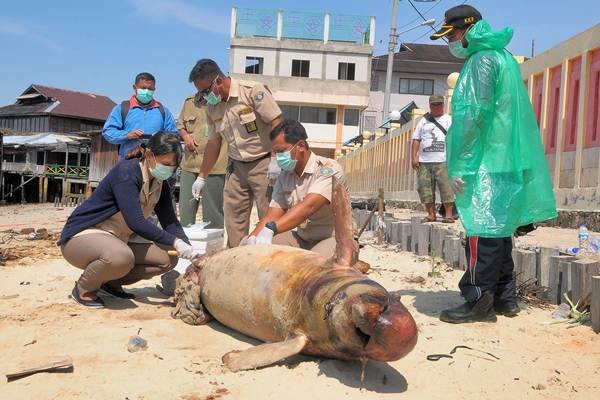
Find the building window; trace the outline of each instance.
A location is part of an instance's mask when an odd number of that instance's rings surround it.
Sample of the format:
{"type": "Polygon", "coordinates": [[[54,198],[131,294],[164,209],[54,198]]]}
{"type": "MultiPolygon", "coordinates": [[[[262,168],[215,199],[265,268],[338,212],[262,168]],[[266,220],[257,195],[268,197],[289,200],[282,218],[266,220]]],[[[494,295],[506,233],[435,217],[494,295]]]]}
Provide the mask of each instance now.
{"type": "Polygon", "coordinates": [[[334,125],[336,122],[336,108],[304,107],[300,108],[300,122],[305,123],[327,124],[334,125]]]}
{"type": "Polygon", "coordinates": [[[292,60],[292,67],[291,76],[298,77],[309,77],[310,60],[292,60]]]}
{"type": "Polygon", "coordinates": [[[430,95],[434,94],[433,93],[434,80],[424,79],[413,79],[401,78],[400,81],[399,93],[404,94],[430,95]]]}
{"type": "Polygon", "coordinates": [[[338,79],[341,80],[355,80],[355,63],[339,63],[338,66],[338,79]]]}
{"type": "Polygon", "coordinates": [[[300,110],[300,106],[281,105],[280,108],[282,112],[282,115],[285,120],[294,120],[298,121],[299,120],[300,110]]]}
{"type": "Polygon", "coordinates": [[[359,110],[357,109],[346,109],[344,113],[344,125],[349,126],[358,126],[359,124],[359,110]]]}
{"type": "Polygon", "coordinates": [[[245,69],[245,73],[248,74],[263,74],[263,72],[264,58],[260,57],[246,57],[245,69]]]}

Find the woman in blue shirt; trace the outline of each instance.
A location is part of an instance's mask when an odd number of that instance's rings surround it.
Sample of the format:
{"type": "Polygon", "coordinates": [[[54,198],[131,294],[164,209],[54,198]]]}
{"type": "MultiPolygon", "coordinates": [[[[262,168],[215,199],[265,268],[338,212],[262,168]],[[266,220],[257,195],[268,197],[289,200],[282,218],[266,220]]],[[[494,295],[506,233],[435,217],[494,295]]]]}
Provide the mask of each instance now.
{"type": "Polygon", "coordinates": [[[69,263],[84,270],[72,291],[72,298],[86,307],[100,308],[105,305],[97,293],[100,289],[114,296],[122,298],[135,298],[132,294],[123,291],[122,286],[131,284],[171,270],[177,263],[177,257],[168,255],[167,250],[176,249],[180,257],[191,260],[200,255],[191,246],[176,216],[167,179],[173,174],[181,159],[181,147],[178,136],[172,133],[158,132],[152,136],[149,142],[131,151],[126,158],[115,165],[88,199],[74,211],[67,221],[58,243],[65,258],[69,263]],[[152,213],[156,213],[162,229],[146,220],[152,213]],[[145,243],[128,242],[134,233],[151,242],[145,243]]]}

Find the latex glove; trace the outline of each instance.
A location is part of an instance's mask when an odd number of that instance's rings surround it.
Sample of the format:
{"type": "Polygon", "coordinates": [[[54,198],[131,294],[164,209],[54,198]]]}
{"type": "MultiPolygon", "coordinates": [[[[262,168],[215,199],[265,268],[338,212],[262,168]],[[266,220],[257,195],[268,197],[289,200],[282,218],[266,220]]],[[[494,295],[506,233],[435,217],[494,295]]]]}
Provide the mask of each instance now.
{"type": "Polygon", "coordinates": [[[240,242],[240,246],[252,245],[256,244],[256,236],[245,236],[240,242]]]}
{"type": "Polygon", "coordinates": [[[463,192],[464,188],[464,181],[460,178],[452,178],[450,184],[451,188],[455,194],[459,194],[463,192]]]}
{"type": "Polygon", "coordinates": [[[272,239],[274,235],[274,233],[271,229],[264,227],[258,234],[256,237],[256,244],[272,244],[272,239]]]}
{"type": "Polygon", "coordinates": [[[206,182],[206,179],[200,176],[198,176],[192,186],[192,195],[197,201],[200,197],[200,195],[203,188],[206,182]]]}
{"type": "Polygon", "coordinates": [[[174,248],[179,252],[179,257],[190,261],[200,256],[200,253],[197,251],[190,245],[186,243],[181,239],[177,239],[174,243],[174,248]]]}

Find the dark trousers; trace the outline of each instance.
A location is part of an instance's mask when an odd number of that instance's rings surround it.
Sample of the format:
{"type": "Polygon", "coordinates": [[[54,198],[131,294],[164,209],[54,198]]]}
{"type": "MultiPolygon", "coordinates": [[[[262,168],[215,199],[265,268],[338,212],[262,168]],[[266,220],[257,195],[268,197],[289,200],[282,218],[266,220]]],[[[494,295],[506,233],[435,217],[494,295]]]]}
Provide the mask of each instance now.
{"type": "Polygon", "coordinates": [[[490,291],[494,293],[494,303],[516,305],[517,301],[516,294],[516,283],[513,275],[514,267],[512,256],[512,242],[511,237],[497,238],[486,238],[475,236],[467,237],[466,253],[467,269],[459,283],[461,293],[467,302],[473,302],[479,299],[484,291],[490,291]]]}

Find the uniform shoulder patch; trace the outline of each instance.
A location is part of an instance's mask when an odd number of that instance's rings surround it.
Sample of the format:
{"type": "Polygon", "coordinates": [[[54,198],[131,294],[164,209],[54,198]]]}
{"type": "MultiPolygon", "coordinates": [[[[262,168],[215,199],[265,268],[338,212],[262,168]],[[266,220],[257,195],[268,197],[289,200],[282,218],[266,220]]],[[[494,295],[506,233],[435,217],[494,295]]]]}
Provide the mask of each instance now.
{"type": "Polygon", "coordinates": [[[319,176],[326,177],[333,175],[334,171],[334,169],[328,166],[324,166],[320,168],[319,172],[319,176]]]}
{"type": "Polygon", "coordinates": [[[257,101],[261,101],[264,97],[264,93],[263,91],[259,91],[255,96],[255,100],[257,101]]]}

